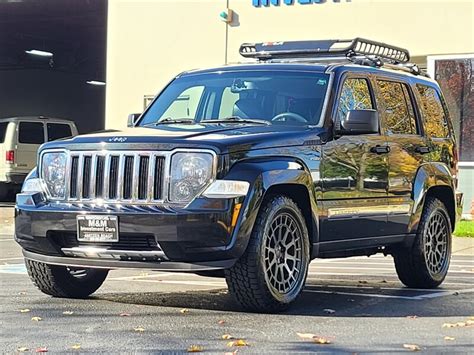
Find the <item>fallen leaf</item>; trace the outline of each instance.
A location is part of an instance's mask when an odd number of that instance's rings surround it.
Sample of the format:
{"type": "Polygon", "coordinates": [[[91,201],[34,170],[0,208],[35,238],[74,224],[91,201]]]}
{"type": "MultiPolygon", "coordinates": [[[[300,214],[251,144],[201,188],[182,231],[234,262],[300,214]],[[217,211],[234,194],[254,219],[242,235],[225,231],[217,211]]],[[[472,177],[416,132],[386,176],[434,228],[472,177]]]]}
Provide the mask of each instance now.
{"type": "Polygon", "coordinates": [[[406,318],[415,320],[416,319],[419,317],[416,315],[408,315],[410,316],[406,316],[406,318]]]}
{"type": "Polygon", "coordinates": [[[474,325],[474,321],[470,320],[468,320],[464,322],[450,323],[445,323],[441,326],[444,328],[448,328],[463,327],[469,327],[474,325]]]}
{"type": "Polygon", "coordinates": [[[36,321],[37,322],[42,321],[42,318],[38,316],[33,317],[31,319],[32,321],[36,321]]]}
{"type": "Polygon", "coordinates": [[[454,337],[446,336],[445,335],[444,340],[448,341],[452,341],[456,339],[454,337]]]}
{"type": "Polygon", "coordinates": [[[369,282],[365,280],[359,280],[359,282],[358,280],[359,284],[366,284],[369,282]]]}
{"type": "Polygon", "coordinates": [[[421,349],[418,345],[414,344],[403,344],[403,346],[404,348],[409,350],[412,351],[420,351],[421,349]]]}
{"type": "Polygon", "coordinates": [[[65,315],[71,315],[75,313],[72,311],[63,311],[62,314],[65,315]]]}
{"type": "Polygon", "coordinates": [[[222,325],[226,323],[226,321],[224,320],[219,320],[218,323],[220,325],[222,325]]]}
{"type": "Polygon", "coordinates": [[[330,339],[328,338],[317,335],[310,333],[296,333],[300,338],[304,339],[308,339],[318,344],[330,344],[332,343],[330,339]]]}
{"type": "Polygon", "coordinates": [[[138,332],[143,332],[146,330],[142,327],[137,327],[133,329],[135,330],[133,331],[138,332]]]}
{"type": "Polygon", "coordinates": [[[48,348],[46,347],[40,347],[36,349],[35,352],[38,353],[43,353],[48,352],[48,348]]]}
{"type": "Polygon", "coordinates": [[[328,339],[324,337],[316,336],[314,338],[313,336],[313,341],[318,344],[331,344],[331,341],[328,339]]]}
{"type": "Polygon", "coordinates": [[[228,334],[224,334],[223,336],[222,334],[222,339],[226,340],[230,340],[235,339],[232,335],[228,334]]]}
{"type": "Polygon", "coordinates": [[[20,347],[16,349],[18,350],[16,351],[21,352],[28,352],[30,349],[26,347],[20,347]]]}
{"type": "Polygon", "coordinates": [[[229,347],[238,346],[236,347],[248,346],[248,344],[245,340],[241,339],[239,339],[227,343],[227,346],[229,347]]]}
{"type": "Polygon", "coordinates": [[[192,346],[188,347],[187,352],[201,352],[205,349],[201,346],[197,345],[190,345],[192,346]]]}
{"type": "Polygon", "coordinates": [[[123,312],[125,313],[120,313],[119,317],[120,316],[121,317],[128,317],[132,315],[129,313],[123,312]]]}
{"type": "Polygon", "coordinates": [[[387,280],[384,279],[380,282],[383,283],[387,283],[387,280]]]}
{"type": "Polygon", "coordinates": [[[81,345],[79,344],[75,344],[71,346],[71,349],[77,350],[81,349],[81,345]]]}
{"type": "Polygon", "coordinates": [[[180,310],[180,313],[184,314],[189,313],[189,309],[185,308],[184,308],[180,310]]]}
{"type": "Polygon", "coordinates": [[[324,309],[323,311],[328,314],[334,314],[336,311],[332,309],[324,309]]]}
{"type": "Polygon", "coordinates": [[[30,309],[22,309],[21,308],[20,313],[26,313],[30,312],[30,309]]]}

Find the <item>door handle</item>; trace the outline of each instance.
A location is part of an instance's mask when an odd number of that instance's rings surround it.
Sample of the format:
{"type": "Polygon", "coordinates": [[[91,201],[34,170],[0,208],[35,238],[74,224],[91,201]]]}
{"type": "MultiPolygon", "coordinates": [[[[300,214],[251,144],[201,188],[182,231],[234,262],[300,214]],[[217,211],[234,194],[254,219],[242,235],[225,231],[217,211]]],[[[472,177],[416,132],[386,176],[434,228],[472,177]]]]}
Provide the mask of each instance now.
{"type": "Polygon", "coordinates": [[[370,152],[378,154],[385,154],[390,152],[390,147],[386,145],[377,145],[370,148],[370,152]]]}
{"type": "Polygon", "coordinates": [[[415,152],[422,154],[426,154],[430,152],[431,151],[430,147],[426,146],[418,146],[415,148],[415,152]]]}

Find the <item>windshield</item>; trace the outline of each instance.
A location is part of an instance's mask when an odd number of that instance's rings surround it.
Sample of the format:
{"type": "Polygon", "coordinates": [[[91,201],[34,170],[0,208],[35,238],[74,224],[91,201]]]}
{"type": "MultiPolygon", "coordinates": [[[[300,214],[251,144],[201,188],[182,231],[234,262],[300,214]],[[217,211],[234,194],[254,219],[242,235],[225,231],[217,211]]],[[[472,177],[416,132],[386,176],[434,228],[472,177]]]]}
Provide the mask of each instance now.
{"type": "Polygon", "coordinates": [[[311,72],[273,71],[234,71],[236,72],[213,73],[186,75],[175,80],[165,89],[149,108],[139,123],[139,126],[168,123],[177,120],[181,123],[189,121],[200,122],[207,120],[215,120],[239,123],[239,119],[244,120],[262,120],[274,124],[296,124],[315,125],[319,122],[329,79],[328,74],[311,72]]]}

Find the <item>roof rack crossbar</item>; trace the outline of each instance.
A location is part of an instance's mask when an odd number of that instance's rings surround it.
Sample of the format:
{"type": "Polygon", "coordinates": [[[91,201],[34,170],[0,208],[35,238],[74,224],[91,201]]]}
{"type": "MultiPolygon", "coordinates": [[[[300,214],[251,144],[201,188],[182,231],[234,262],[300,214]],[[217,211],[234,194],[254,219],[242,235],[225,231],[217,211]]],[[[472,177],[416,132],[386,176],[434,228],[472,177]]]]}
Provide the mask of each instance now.
{"type": "Polygon", "coordinates": [[[241,45],[239,52],[244,57],[257,59],[262,61],[274,59],[281,59],[285,58],[289,59],[294,58],[336,56],[342,56],[349,57],[359,55],[374,56],[392,63],[407,63],[410,58],[409,50],[383,43],[361,38],[356,38],[347,40],[328,40],[306,41],[273,42],[253,43],[245,43],[241,45]]]}

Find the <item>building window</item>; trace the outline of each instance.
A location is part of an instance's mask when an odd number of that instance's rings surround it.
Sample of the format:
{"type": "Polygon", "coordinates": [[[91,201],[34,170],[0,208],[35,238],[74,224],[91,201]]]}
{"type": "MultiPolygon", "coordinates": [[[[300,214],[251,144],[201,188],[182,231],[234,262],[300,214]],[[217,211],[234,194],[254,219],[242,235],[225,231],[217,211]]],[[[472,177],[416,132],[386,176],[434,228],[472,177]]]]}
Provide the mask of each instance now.
{"type": "Polygon", "coordinates": [[[460,160],[466,162],[474,162],[474,58],[456,58],[448,59],[435,59],[435,78],[439,83],[446,101],[452,120],[460,151],[460,160]]]}

